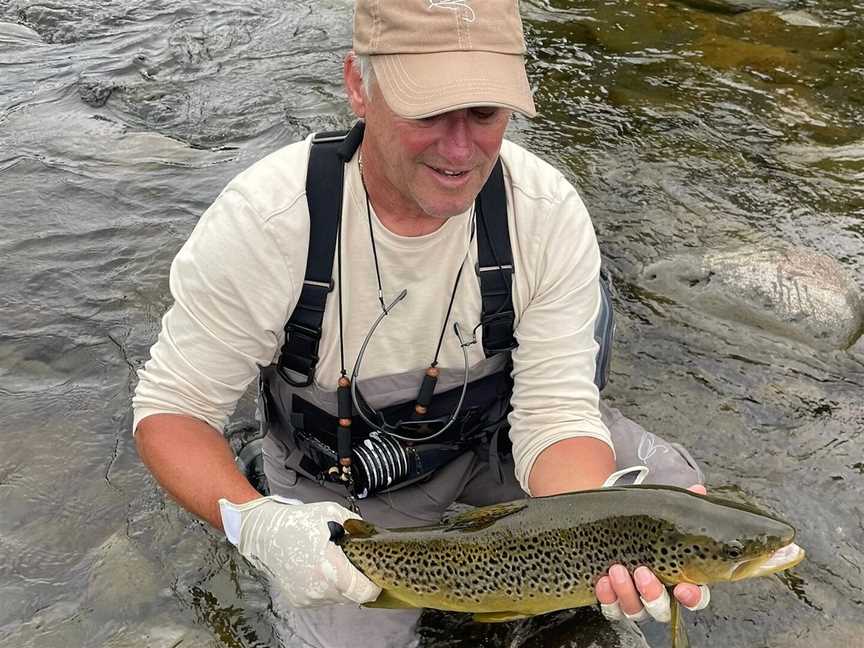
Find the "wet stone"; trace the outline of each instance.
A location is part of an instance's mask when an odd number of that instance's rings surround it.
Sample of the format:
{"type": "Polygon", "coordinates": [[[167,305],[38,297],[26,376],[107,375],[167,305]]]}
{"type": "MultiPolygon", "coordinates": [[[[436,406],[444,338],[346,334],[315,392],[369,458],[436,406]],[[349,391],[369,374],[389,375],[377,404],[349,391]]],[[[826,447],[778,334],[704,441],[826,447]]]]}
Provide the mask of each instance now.
{"type": "Polygon", "coordinates": [[[24,25],[6,22],[0,22],[0,44],[11,45],[22,43],[38,43],[42,41],[41,37],[32,29],[24,25]]]}
{"type": "Polygon", "coordinates": [[[77,87],[79,96],[83,102],[92,107],[96,108],[104,106],[110,97],[114,90],[119,88],[116,84],[110,82],[98,80],[80,80],[77,87]]]}
{"type": "Polygon", "coordinates": [[[735,14],[760,9],[774,9],[776,10],[790,8],[794,3],[789,0],[677,0],[677,2],[692,8],[707,11],[728,14],[735,14]]]}
{"type": "Polygon", "coordinates": [[[745,245],[737,248],[680,253],[646,266],[643,277],[650,290],[719,318],[741,322],[777,334],[802,341],[816,348],[842,349],[848,347],[858,339],[864,326],[864,300],[859,286],[843,266],[831,257],[802,247],[778,244],[767,246],[745,245]]]}

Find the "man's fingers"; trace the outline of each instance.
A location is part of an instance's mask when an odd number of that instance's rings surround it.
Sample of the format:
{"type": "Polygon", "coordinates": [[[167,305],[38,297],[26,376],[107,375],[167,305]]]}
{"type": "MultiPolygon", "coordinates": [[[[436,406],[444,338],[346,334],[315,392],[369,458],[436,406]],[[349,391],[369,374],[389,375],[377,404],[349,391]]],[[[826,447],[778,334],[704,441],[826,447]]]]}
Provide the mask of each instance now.
{"type": "MultiPolygon", "coordinates": [[[[663,623],[671,621],[671,600],[668,591],[654,574],[646,567],[642,566],[636,569],[632,577],[624,566],[615,565],[610,568],[608,576],[600,578],[595,587],[595,593],[601,605],[601,611],[607,619],[616,621],[625,617],[637,622],[650,618],[663,623]]],[[[707,606],[710,600],[710,593],[707,587],[686,583],[679,583],[673,591],[675,598],[684,606],[691,610],[700,610],[707,606]]]]}
{"type": "Polygon", "coordinates": [[[595,586],[595,594],[600,604],[601,614],[610,621],[619,621],[623,619],[624,615],[620,608],[618,601],[610,580],[608,576],[604,576],[600,578],[595,586]]]}
{"type": "Polygon", "coordinates": [[[647,567],[638,567],[634,573],[634,580],[639,591],[641,600],[648,615],[661,622],[668,622],[671,618],[671,610],[668,593],[657,577],[647,567]]]}
{"type": "Polygon", "coordinates": [[[634,580],[637,588],[642,599],[651,601],[660,597],[665,590],[662,584],[656,576],[646,567],[640,566],[634,571],[634,580]]]}
{"type": "Polygon", "coordinates": [[[675,587],[673,592],[676,598],[683,606],[692,611],[696,611],[704,609],[710,603],[710,591],[708,587],[703,585],[699,586],[691,584],[681,583],[675,587]]]}
{"type": "Polygon", "coordinates": [[[680,583],[675,587],[673,592],[677,600],[686,607],[691,607],[696,605],[700,602],[701,592],[699,586],[688,583],[680,583]]]}
{"type": "Polygon", "coordinates": [[[622,611],[627,615],[638,615],[642,609],[642,605],[638,593],[628,570],[623,565],[613,565],[609,570],[609,576],[611,583],[619,602],[622,611]]]}
{"type": "Polygon", "coordinates": [[[617,602],[617,597],[608,576],[603,576],[598,581],[595,587],[595,594],[598,600],[602,604],[606,604],[608,605],[617,602]]]}
{"type": "Polygon", "coordinates": [[[645,609],[648,614],[658,622],[666,623],[671,620],[671,607],[669,593],[663,588],[661,595],[655,599],[649,601],[644,599],[642,600],[645,609]]]}
{"type": "MultiPolygon", "coordinates": [[[[673,592],[676,598],[686,607],[692,611],[696,611],[706,608],[710,601],[710,590],[706,585],[697,586],[690,584],[683,583],[676,586],[673,592]]],[[[687,489],[695,493],[703,495],[707,495],[707,488],[703,485],[697,484],[687,489]]]]}

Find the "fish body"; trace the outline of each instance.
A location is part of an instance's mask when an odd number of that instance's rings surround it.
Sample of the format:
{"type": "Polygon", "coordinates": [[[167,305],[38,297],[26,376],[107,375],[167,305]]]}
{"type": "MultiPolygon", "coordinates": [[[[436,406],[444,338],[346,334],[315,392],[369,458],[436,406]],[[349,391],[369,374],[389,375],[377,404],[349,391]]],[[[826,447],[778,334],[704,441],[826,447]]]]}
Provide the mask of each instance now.
{"type": "Polygon", "coordinates": [[[341,537],[335,539],[352,563],[383,590],[371,607],[423,607],[473,613],[478,621],[502,621],[597,603],[593,585],[614,564],[624,564],[631,572],[640,565],[648,566],[667,587],[681,582],[704,583],[739,580],[789,568],[803,559],[803,551],[792,543],[796,532],[788,523],[743,505],[667,486],[627,486],[522,500],[475,509],[435,526],[382,530],[360,520],[347,520],[341,537]]]}

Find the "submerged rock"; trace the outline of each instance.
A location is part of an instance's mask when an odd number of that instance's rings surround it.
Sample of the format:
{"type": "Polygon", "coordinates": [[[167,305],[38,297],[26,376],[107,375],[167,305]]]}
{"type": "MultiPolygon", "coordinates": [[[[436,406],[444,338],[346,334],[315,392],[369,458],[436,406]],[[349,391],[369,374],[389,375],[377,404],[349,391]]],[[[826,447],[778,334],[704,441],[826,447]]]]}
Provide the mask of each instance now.
{"type": "Polygon", "coordinates": [[[732,249],[681,253],[651,264],[644,271],[645,287],[654,292],[722,319],[737,321],[777,334],[799,340],[818,348],[844,349],[853,344],[864,328],[864,303],[859,286],[842,265],[828,256],[800,247],[757,248],[753,245],[732,249]]]}
{"type": "Polygon", "coordinates": [[[714,12],[729,14],[735,14],[758,9],[786,9],[794,3],[790,0],[676,0],[681,4],[697,9],[714,12]]]}
{"type": "Polygon", "coordinates": [[[11,45],[26,43],[43,43],[42,38],[36,31],[24,25],[0,21],[0,44],[11,45]]]}
{"type": "Polygon", "coordinates": [[[79,96],[83,102],[92,107],[97,108],[105,105],[113,92],[120,87],[114,83],[101,80],[85,79],[80,79],[77,86],[79,96]]]}
{"type": "Polygon", "coordinates": [[[84,603],[89,612],[88,619],[94,623],[107,621],[113,616],[120,615],[128,622],[139,617],[155,605],[165,587],[160,574],[160,564],[145,557],[124,532],[119,531],[106,539],[95,551],[93,563],[84,596],[84,603]]]}
{"type": "Polygon", "coordinates": [[[777,13],[777,17],[787,24],[798,27],[803,27],[824,28],[829,26],[824,23],[808,12],[801,10],[791,10],[787,11],[782,11],[777,13]]]}
{"type": "Polygon", "coordinates": [[[163,167],[186,167],[199,168],[233,161],[239,154],[237,150],[225,148],[217,149],[200,148],[165,134],[133,128],[82,105],[81,100],[94,106],[109,96],[103,92],[89,93],[81,90],[85,85],[79,84],[77,94],[63,89],[45,94],[5,116],[4,126],[9,137],[0,141],[0,151],[6,146],[18,156],[50,161],[54,167],[67,164],[78,172],[84,167],[89,167],[88,171],[117,175],[113,167],[152,169],[163,167]],[[46,128],[45,124],[52,124],[52,128],[46,128]]]}

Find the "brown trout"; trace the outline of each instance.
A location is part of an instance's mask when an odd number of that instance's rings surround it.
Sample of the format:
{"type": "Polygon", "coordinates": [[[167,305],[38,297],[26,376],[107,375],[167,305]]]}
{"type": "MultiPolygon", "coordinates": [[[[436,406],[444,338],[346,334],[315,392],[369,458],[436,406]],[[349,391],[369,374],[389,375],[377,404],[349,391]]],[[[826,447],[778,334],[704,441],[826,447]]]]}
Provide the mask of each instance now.
{"type": "MultiPolygon", "coordinates": [[[[792,567],[804,558],[804,551],[793,543],[796,531],[788,523],[744,505],[671,487],[646,485],[618,487],[527,499],[479,508],[457,515],[439,525],[398,529],[380,529],[361,520],[347,520],[343,526],[331,522],[331,536],[354,565],[383,590],[370,607],[427,608],[473,613],[475,620],[483,622],[505,621],[597,603],[593,588],[597,580],[616,562],[632,570],[641,565],[649,567],[668,588],[682,582],[705,584],[763,576],[792,567]]],[[[688,645],[676,601],[673,596],[673,647],[682,648],[688,645]]]]}

